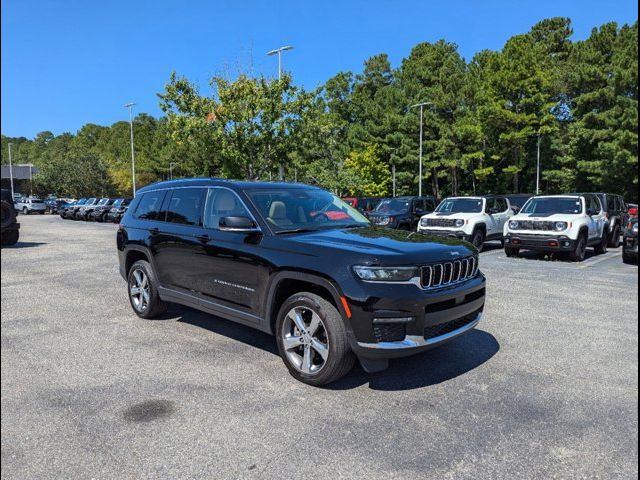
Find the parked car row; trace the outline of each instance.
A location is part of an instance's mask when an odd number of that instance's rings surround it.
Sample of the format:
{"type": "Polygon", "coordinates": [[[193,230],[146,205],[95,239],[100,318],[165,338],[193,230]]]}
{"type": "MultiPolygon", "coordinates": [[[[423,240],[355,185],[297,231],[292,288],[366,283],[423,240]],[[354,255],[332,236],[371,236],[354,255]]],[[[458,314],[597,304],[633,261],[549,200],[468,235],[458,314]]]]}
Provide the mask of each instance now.
{"type": "Polygon", "coordinates": [[[63,206],[58,209],[59,216],[64,219],[118,223],[121,219],[126,211],[132,199],[130,198],[106,198],[90,197],[92,198],[82,198],[77,201],[63,206]]]}

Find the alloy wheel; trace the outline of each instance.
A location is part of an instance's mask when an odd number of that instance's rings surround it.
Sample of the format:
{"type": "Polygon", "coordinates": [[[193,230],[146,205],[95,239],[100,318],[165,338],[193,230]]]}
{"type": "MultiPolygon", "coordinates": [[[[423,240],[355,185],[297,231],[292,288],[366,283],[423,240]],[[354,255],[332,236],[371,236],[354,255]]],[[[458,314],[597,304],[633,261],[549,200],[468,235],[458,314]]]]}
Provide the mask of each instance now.
{"type": "Polygon", "coordinates": [[[282,343],[288,360],[298,371],[308,375],[314,375],[320,372],[326,363],[329,353],[328,337],[324,323],[318,314],[308,307],[299,306],[291,309],[285,317],[281,334],[282,343]]]}
{"type": "Polygon", "coordinates": [[[133,273],[129,287],[129,291],[134,307],[141,312],[148,308],[150,301],[150,286],[148,277],[142,269],[136,269],[133,273]]]}

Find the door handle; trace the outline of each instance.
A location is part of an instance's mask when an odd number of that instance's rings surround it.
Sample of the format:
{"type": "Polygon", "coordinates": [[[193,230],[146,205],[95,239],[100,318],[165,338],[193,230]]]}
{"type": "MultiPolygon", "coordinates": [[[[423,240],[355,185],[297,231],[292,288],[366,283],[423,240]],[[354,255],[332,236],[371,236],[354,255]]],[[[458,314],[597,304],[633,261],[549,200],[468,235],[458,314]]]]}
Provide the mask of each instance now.
{"type": "Polygon", "coordinates": [[[199,235],[195,237],[200,241],[200,242],[205,243],[209,242],[211,239],[210,235],[204,234],[203,235],[199,235]]]}

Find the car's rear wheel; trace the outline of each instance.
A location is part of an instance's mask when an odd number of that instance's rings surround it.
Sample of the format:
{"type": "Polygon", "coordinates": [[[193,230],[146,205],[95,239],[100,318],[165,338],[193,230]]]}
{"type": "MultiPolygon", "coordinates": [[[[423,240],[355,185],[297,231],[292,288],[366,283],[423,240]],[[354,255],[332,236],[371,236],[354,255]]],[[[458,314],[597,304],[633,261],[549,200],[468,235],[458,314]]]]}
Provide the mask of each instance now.
{"type": "Polygon", "coordinates": [[[518,256],[519,252],[519,250],[518,248],[510,247],[505,247],[505,253],[507,257],[514,257],[518,256]]]}
{"type": "Polygon", "coordinates": [[[15,245],[19,238],[19,230],[15,229],[10,229],[2,232],[1,238],[1,242],[2,246],[8,246],[15,245]]]}
{"type": "Polygon", "coordinates": [[[144,260],[140,260],[135,262],[129,271],[128,278],[128,289],[130,302],[134,311],[139,317],[147,319],[153,318],[165,312],[168,308],[168,304],[161,300],[157,289],[158,283],[154,272],[150,264],[144,260]]]}
{"type": "Polygon", "coordinates": [[[630,256],[623,252],[622,257],[623,262],[626,264],[632,264],[637,262],[637,258],[635,257],[630,256]]]}
{"type": "Polygon", "coordinates": [[[581,262],[585,259],[586,253],[586,237],[583,233],[577,239],[573,250],[569,254],[571,261],[581,262]]]}
{"type": "Polygon", "coordinates": [[[480,253],[483,249],[485,237],[484,231],[479,228],[474,231],[474,232],[471,239],[471,243],[476,247],[480,253]]]}
{"type": "Polygon", "coordinates": [[[613,232],[610,238],[608,246],[611,248],[618,248],[620,245],[620,226],[616,225],[613,230],[613,232]]]}
{"type": "Polygon", "coordinates": [[[603,231],[603,234],[601,240],[599,244],[595,246],[594,250],[596,254],[600,255],[606,253],[608,249],[609,236],[609,232],[607,231],[603,231]]]}
{"type": "Polygon", "coordinates": [[[337,309],[332,304],[314,293],[303,292],[294,295],[285,301],[279,312],[276,323],[276,338],[280,354],[291,375],[301,382],[317,386],[330,383],[346,375],[354,365],[355,357],[348,344],[346,330],[342,319],[337,309]]]}

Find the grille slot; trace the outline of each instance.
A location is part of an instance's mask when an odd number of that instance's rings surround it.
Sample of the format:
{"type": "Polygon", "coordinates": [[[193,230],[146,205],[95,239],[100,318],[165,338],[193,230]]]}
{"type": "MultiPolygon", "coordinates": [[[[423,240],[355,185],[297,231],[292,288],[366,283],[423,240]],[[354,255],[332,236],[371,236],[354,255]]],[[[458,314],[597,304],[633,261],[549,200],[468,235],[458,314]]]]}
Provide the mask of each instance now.
{"type": "Polygon", "coordinates": [[[387,342],[400,341],[404,340],[406,333],[406,325],[403,323],[396,323],[374,323],[373,328],[373,332],[375,337],[378,342],[387,342]]]}
{"type": "Polygon", "coordinates": [[[451,227],[455,226],[455,219],[445,218],[431,218],[427,219],[427,226],[446,227],[451,227]]]}
{"type": "Polygon", "coordinates": [[[447,334],[465,326],[472,322],[476,317],[479,311],[477,311],[463,317],[436,325],[425,327],[424,332],[424,338],[427,340],[447,334]]]}
{"type": "Polygon", "coordinates": [[[478,266],[478,262],[476,256],[470,256],[465,258],[455,260],[451,262],[446,262],[428,265],[421,267],[421,286],[426,289],[455,284],[466,280],[473,277],[477,274],[478,266]]]}
{"type": "Polygon", "coordinates": [[[527,230],[550,231],[554,231],[555,222],[547,221],[540,221],[524,220],[522,221],[518,221],[519,225],[518,229],[527,230]]]}

